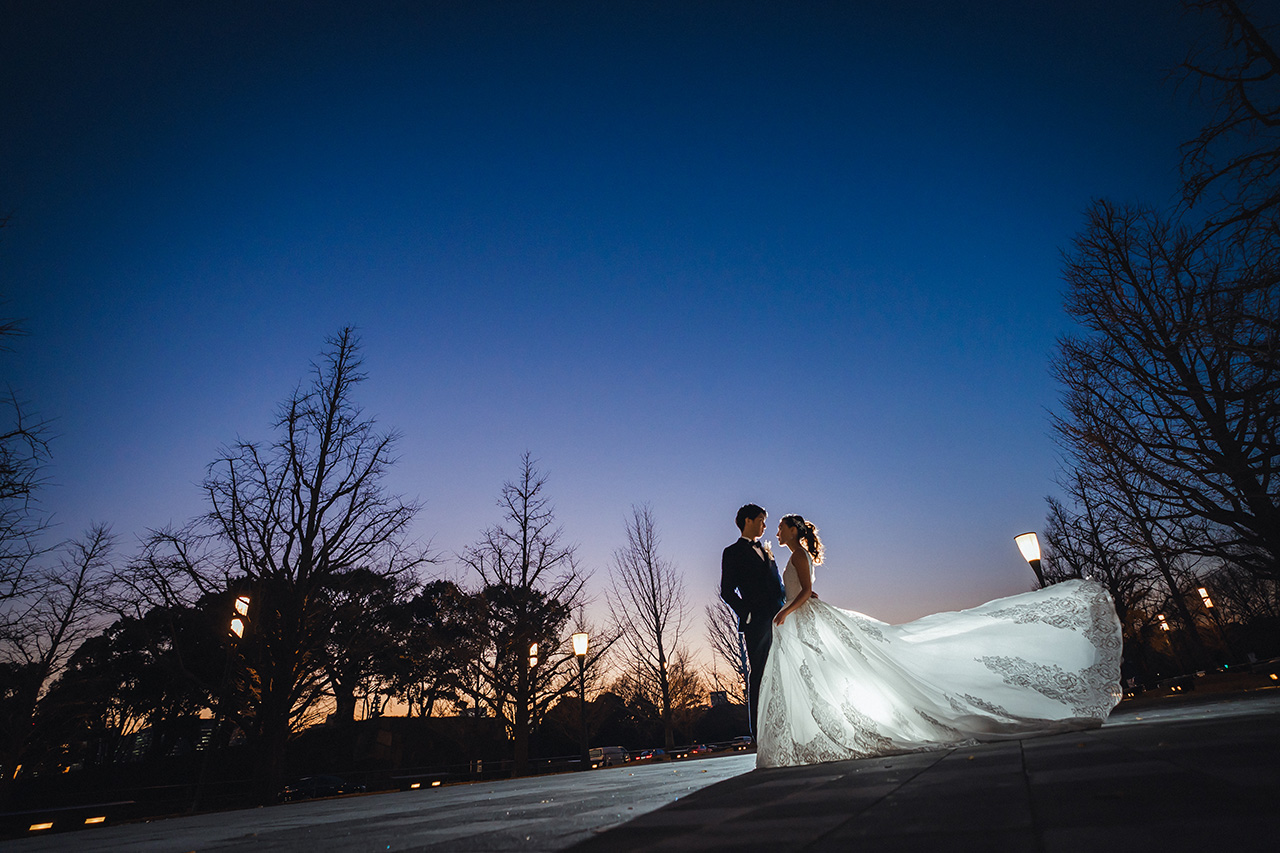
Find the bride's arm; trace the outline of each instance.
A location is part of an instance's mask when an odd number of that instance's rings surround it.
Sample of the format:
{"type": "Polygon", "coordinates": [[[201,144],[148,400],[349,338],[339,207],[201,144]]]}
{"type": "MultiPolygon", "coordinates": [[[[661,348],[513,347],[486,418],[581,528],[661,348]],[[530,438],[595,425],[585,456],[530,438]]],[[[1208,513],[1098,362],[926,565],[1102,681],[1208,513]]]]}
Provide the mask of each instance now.
{"type": "Polygon", "coordinates": [[[777,614],[773,620],[775,625],[782,625],[787,617],[793,613],[810,598],[815,596],[812,590],[812,575],[808,553],[801,548],[794,554],[792,559],[796,564],[797,578],[801,586],[801,590],[792,601],[777,614]]]}

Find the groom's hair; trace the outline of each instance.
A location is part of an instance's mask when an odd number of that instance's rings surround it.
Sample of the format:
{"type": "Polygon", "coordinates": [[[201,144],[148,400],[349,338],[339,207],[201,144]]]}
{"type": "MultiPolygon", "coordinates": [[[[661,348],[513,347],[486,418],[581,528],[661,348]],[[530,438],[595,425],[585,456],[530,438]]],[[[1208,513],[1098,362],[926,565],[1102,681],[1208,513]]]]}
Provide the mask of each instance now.
{"type": "Polygon", "coordinates": [[[750,519],[754,519],[761,516],[767,516],[767,511],[762,507],[753,503],[749,503],[741,507],[737,512],[736,521],[737,526],[740,531],[744,530],[745,522],[750,519]]]}

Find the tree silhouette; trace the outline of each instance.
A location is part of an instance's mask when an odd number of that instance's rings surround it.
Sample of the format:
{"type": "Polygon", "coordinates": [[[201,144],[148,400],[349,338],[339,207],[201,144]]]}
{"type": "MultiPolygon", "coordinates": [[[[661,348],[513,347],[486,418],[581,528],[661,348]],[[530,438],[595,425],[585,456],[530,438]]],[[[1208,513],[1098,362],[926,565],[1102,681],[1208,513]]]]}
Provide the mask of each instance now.
{"type": "Polygon", "coordinates": [[[563,630],[581,599],[585,578],[577,566],[575,547],[565,543],[546,489],[546,478],[526,451],[516,478],[504,484],[499,502],[503,521],[485,530],[479,539],[459,557],[481,580],[484,609],[482,652],[473,664],[476,677],[482,682],[491,712],[503,720],[512,739],[514,771],[518,776],[528,772],[529,737],[540,716],[552,700],[565,692],[576,670],[568,665],[573,657],[563,630]],[[535,643],[538,650],[536,664],[530,653],[535,643]]]}
{"type": "Polygon", "coordinates": [[[651,506],[632,506],[632,513],[625,523],[626,544],[613,553],[609,605],[626,659],[626,666],[634,672],[638,683],[649,692],[660,710],[666,749],[674,747],[672,678],[670,669],[673,657],[679,653],[687,611],[683,581],[674,564],[659,554],[660,540],[651,506]]]}
{"type": "Polygon", "coordinates": [[[0,766],[0,802],[4,799],[33,734],[33,722],[47,685],[63,671],[76,648],[96,630],[102,612],[99,603],[110,575],[110,563],[113,538],[107,526],[100,525],[90,529],[82,538],[64,544],[56,561],[33,572],[22,594],[4,601],[7,618],[0,636],[0,766]]]}
{"type": "Polygon", "coordinates": [[[452,581],[436,580],[428,583],[409,601],[396,605],[388,615],[389,625],[396,642],[388,648],[380,667],[396,694],[406,702],[409,716],[431,716],[439,702],[458,701],[466,685],[465,676],[472,663],[480,657],[482,647],[484,602],[480,596],[468,594],[452,581]]]}
{"type": "Polygon", "coordinates": [[[713,669],[713,678],[717,689],[724,689],[733,699],[735,703],[746,706],[748,699],[749,664],[743,635],[738,630],[737,615],[719,596],[719,591],[717,586],[713,602],[704,606],[706,638],[717,663],[724,663],[730,674],[726,682],[718,676],[718,666],[713,669]]]}
{"type": "MultiPolygon", "coordinates": [[[[40,554],[39,534],[47,528],[47,519],[35,510],[36,495],[41,484],[43,466],[49,460],[48,423],[30,413],[29,408],[12,388],[6,386],[3,390],[4,421],[0,421],[0,603],[23,593],[28,569],[40,554]]],[[[26,335],[21,326],[14,320],[0,320],[0,352],[9,351],[8,340],[26,335]]],[[[0,228],[7,224],[7,219],[0,219],[0,228]]],[[[5,614],[0,613],[0,625],[5,614]]]]}
{"type": "Polygon", "coordinates": [[[389,578],[412,572],[429,558],[407,539],[417,505],[387,493],[381,481],[394,461],[397,434],[379,432],[354,399],[354,390],[364,378],[355,331],[347,327],[331,339],[307,386],[300,386],[282,406],[276,423],[277,439],[267,446],[241,440],[226,448],[203,484],[209,500],[209,513],[182,530],[157,532],[123,581],[137,597],[159,604],[186,604],[204,595],[225,594],[225,618],[232,616],[230,602],[239,594],[251,601],[244,638],[234,641],[227,637],[228,683],[240,707],[228,707],[250,742],[257,765],[254,777],[257,800],[271,802],[282,781],[285,746],[293,730],[314,719],[329,687],[349,683],[351,675],[326,669],[342,656],[335,648],[335,595],[349,572],[371,573],[389,578]]]}
{"type": "Polygon", "coordinates": [[[1185,4],[1189,9],[1217,18],[1217,38],[1193,48],[1181,67],[1200,92],[1217,106],[1214,117],[1183,148],[1184,199],[1189,206],[1206,208],[1212,228],[1234,230],[1238,236],[1260,237],[1271,247],[1279,237],[1274,224],[1280,211],[1280,53],[1275,36],[1278,24],[1273,5],[1239,3],[1234,0],[1192,0],[1185,4]]]}
{"type": "Polygon", "coordinates": [[[1272,317],[1280,316],[1280,280],[1258,281],[1245,249],[1233,241],[1208,242],[1203,233],[1176,227],[1154,211],[1097,202],[1066,260],[1067,310],[1087,331],[1062,340],[1053,368],[1064,389],[1065,414],[1055,419],[1055,427],[1076,464],[1109,484],[1128,506],[1116,509],[1161,525],[1183,552],[1231,560],[1266,577],[1277,578],[1280,551],[1280,360],[1255,355],[1256,351],[1275,352],[1280,342],[1272,317]]]}

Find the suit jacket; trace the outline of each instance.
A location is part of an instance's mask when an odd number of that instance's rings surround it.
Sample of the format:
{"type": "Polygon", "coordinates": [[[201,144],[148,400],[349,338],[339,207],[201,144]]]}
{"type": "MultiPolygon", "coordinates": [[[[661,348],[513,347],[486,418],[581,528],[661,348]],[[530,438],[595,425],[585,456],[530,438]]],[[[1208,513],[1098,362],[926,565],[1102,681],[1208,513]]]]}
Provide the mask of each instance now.
{"type": "Polygon", "coordinates": [[[741,632],[746,629],[749,617],[752,628],[768,624],[785,603],[785,595],[781,578],[775,561],[766,552],[766,559],[762,559],[747,539],[741,537],[738,541],[725,548],[722,556],[721,597],[738,616],[738,627],[741,632]]]}

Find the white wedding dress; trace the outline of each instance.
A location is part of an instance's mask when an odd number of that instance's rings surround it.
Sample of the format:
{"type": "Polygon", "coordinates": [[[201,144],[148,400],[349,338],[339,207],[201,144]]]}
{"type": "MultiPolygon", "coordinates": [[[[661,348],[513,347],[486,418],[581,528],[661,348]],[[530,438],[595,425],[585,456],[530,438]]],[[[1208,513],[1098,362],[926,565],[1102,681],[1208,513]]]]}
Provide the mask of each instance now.
{"type": "MultiPolygon", "coordinates": [[[[776,767],[935,749],[1098,726],[1120,699],[1121,629],[1109,594],[1099,583],[1072,579],[1046,588],[993,601],[968,610],[934,614],[906,624],[892,625],[811,598],[774,630],[760,691],[757,767],[776,767]]],[[[783,574],[788,603],[801,591],[795,563],[789,560],[783,574]]]]}

